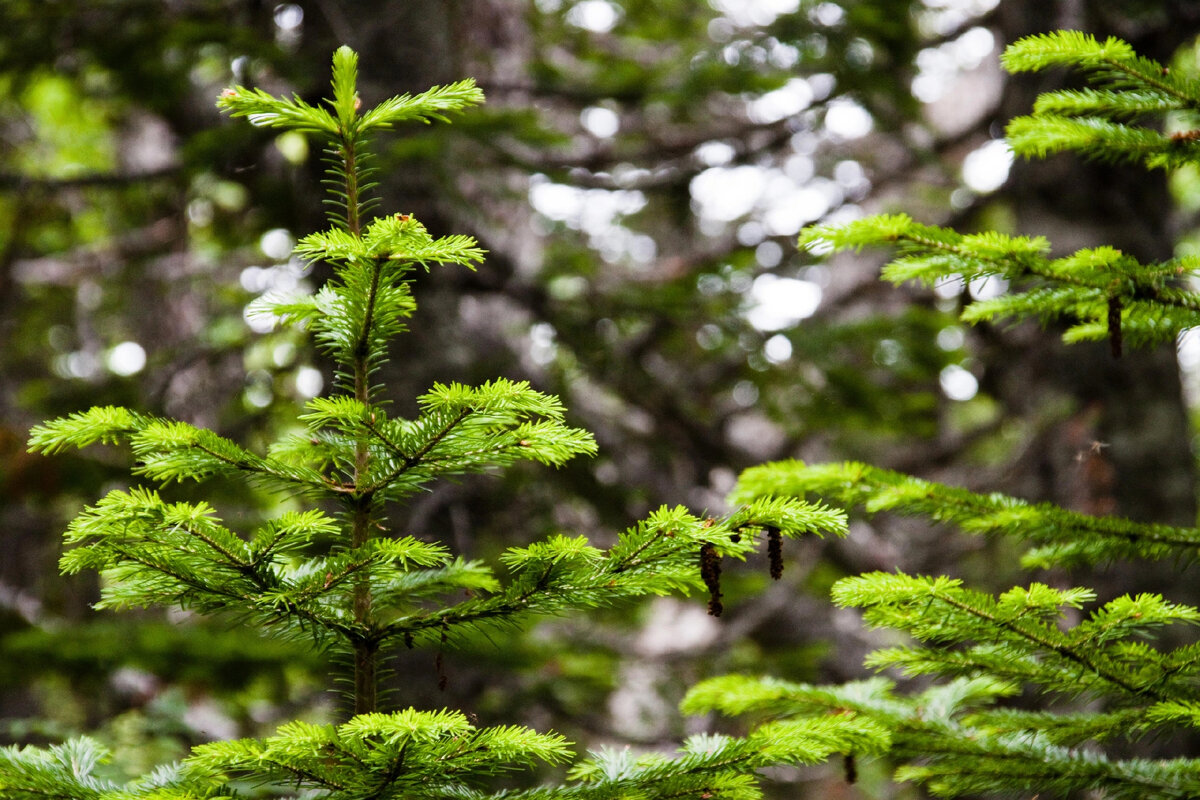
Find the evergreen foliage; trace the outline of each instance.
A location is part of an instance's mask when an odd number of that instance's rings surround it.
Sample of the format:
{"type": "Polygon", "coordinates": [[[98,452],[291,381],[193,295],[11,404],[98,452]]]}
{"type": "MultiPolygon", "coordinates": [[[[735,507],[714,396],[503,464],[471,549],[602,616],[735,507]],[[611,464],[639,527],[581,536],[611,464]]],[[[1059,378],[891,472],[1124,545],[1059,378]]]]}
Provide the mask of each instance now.
{"type": "Polygon", "coordinates": [[[945,228],[917,223],[905,214],[870,217],[838,227],[814,227],[801,236],[801,245],[815,252],[888,244],[898,246],[903,254],[885,266],[882,277],[897,284],[913,280],[930,286],[948,280],[1001,279],[1010,283],[1011,292],[967,305],[960,316],[970,324],[1006,318],[1060,319],[1071,323],[1062,336],[1066,342],[1109,340],[1116,355],[1120,355],[1125,342],[1138,347],[1173,342],[1180,331],[1200,323],[1200,300],[1186,288],[1186,281],[1196,276],[1200,261],[1194,256],[1183,256],[1147,266],[1113,247],[1088,248],[1058,259],[1048,258],[1050,244],[1042,237],[1012,237],[993,232],[963,234],[945,228]]]}
{"type": "Polygon", "coordinates": [[[571,785],[494,792],[489,778],[537,763],[560,764],[570,754],[561,736],[513,726],[479,727],[456,711],[389,710],[379,692],[387,657],[406,646],[443,646],[472,629],[516,624],[528,617],[611,605],[639,596],[708,589],[712,613],[720,613],[720,559],[745,557],[765,537],[777,555],[779,537],[844,532],[844,513],[796,499],[772,497],[752,501],[724,518],[700,517],[680,507],[659,509],[601,550],[582,537],[560,535],[504,551],[496,565],[466,560],[441,543],[418,540],[389,528],[389,510],[435,480],[501,468],[523,459],[554,466],[596,450],[590,434],[567,425],[561,403],[521,382],[499,379],[477,386],[437,384],[421,397],[416,419],[393,418],[376,373],[415,307],[411,289],[418,267],[477,264],[484,254],[468,236],[431,237],[419,222],[404,213],[368,220],[372,201],[366,160],[370,133],[400,121],[442,119],[483,99],[470,81],[391,99],[363,112],[356,88],[357,55],[344,46],[333,57],[333,97],[324,108],[238,86],[221,93],[220,107],[259,126],[305,132],[326,141],[333,227],[302,239],[297,254],[331,267],[334,277],[312,297],[272,297],[258,311],[309,332],[338,367],[338,394],[310,401],[297,419],[300,429],[259,454],[207,429],[123,408],[97,407],[46,423],[31,432],[30,449],[47,454],[97,444],[129,443],[142,484],[112,491],[71,522],[61,569],[101,571],[103,607],[165,606],[231,617],[241,624],[334,653],[352,669],[349,718],[341,725],[285,724],[271,738],[218,742],[198,747],[183,761],[127,783],[105,773],[106,751],[86,737],[48,748],[9,748],[0,753],[0,796],[14,800],[248,797],[287,794],[329,798],[715,796],[749,798],[758,795],[752,771],[771,763],[816,760],[874,735],[872,726],[772,727],[746,739],[697,737],[675,757],[604,752],[574,766],[571,785]],[[162,495],[172,482],[242,479],[309,504],[242,531],[224,523],[209,502],[172,502],[162,495]]]}
{"type": "MultiPolygon", "coordinates": [[[[847,757],[884,753],[897,766],[896,779],[916,782],[937,796],[1188,798],[1200,796],[1200,761],[1192,757],[1154,757],[1155,744],[1194,735],[1200,706],[1200,644],[1193,642],[1200,609],[1149,592],[1102,598],[1093,589],[1034,582],[996,594],[971,589],[958,578],[875,572],[839,580],[832,590],[836,605],[860,609],[867,625],[903,633],[910,643],[879,649],[867,657],[867,666],[918,679],[914,691],[884,676],[832,688],[736,674],[707,681],[692,689],[683,706],[692,713],[715,712],[814,726],[872,724],[881,732],[863,750],[845,749],[847,757]]],[[[892,282],[1000,277],[1012,283],[1007,294],[967,305],[962,318],[972,322],[1011,317],[1066,318],[1068,341],[1108,337],[1117,356],[1125,342],[1141,346],[1171,341],[1196,323],[1195,259],[1185,257],[1147,266],[1112,248],[1099,247],[1052,260],[1047,240],[990,233],[962,234],[893,214],[808,231],[799,244],[819,252],[883,245],[898,245],[900,253],[882,272],[892,282]]],[[[1013,537],[1032,545],[1021,563],[1028,568],[1085,566],[1120,560],[1173,558],[1184,565],[1194,557],[1200,531],[1084,514],[995,494],[982,494],[856,463],[816,465],[784,460],[744,472],[732,497],[740,503],[763,498],[816,496],[834,504],[912,516],[956,526],[965,533],[1013,537]]],[[[1040,156],[1066,149],[1109,160],[1130,160],[1151,168],[1196,163],[1195,137],[1160,133],[1151,114],[1191,115],[1200,105],[1200,84],[1137,55],[1124,42],[1064,31],[1020,40],[1006,51],[1003,63],[1013,71],[1069,66],[1083,71],[1095,88],[1050,93],[1039,100],[1032,115],[1011,122],[1009,144],[1020,155],[1040,156]]]]}
{"type": "MultiPolygon", "coordinates": [[[[1012,237],[993,232],[967,234],[916,222],[904,214],[871,217],[838,227],[816,226],[801,236],[801,246],[814,252],[887,244],[899,246],[902,255],[885,266],[883,277],[892,282],[918,281],[930,285],[945,280],[999,278],[1020,286],[998,297],[967,306],[962,319],[974,323],[1010,317],[1057,318],[1070,322],[1064,341],[1110,340],[1114,354],[1120,354],[1125,342],[1138,347],[1174,341],[1178,332],[1200,322],[1200,302],[1187,286],[1200,264],[1193,255],[1147,265],[1112,247],[1088,248],[1061,258],[1049,259],[1050,245],[1043,237],[1012,237]]],[[[1150,168],[1192,165],[1200,155],[1200,136],[1194,128],[1200,121],[1200,80],[1174,74],[1160,64],[1134,54],[1128,44],[1112,37],[1101,44],[1089,35],[1070,31],[1027,37],[1008,47],[1002,61],[1011,72],[1075,65],[1096,85],[1092,89],[1056,91],[1041,95],[1031,115],[1011,120],[1006,131],[1007,142],[1016,155],[1042,158],[1065,149],[1107,161],[1132,161],[1150,168]],[[1154,114],[1166,125],[1135,124],[1154,114]]]]}
{"type": "Polygon", "coordinates": [[[1006,536],[1034,545],[1022,556],[1022,567],[1037,568],[1087,566],[1123,559],[1188,559],[1200,544],[1200,529],[1175,527],[1112,517],[1098,517],[1066,510],[1048,503],[1033,503],[997,493],[981,494],[860,463],[810,465],[794,460],[752,468],[744,472],[732,497],[741,503],[757,497],[818,495],[843,506],[860,506],[870,514],[887,512],[952,524],[971,534],[1006,536]]]}
{"type": "MultiPolygon", "coordinates": [[[[99,407],[51,421],[32,432],[30,447],[42,453],[127,441],[143,484],[112,491],[70,524],[62,568],[103,573],[103,607],[167,606],[232,617],[247,626],[344,656],[353,673],[350,714],[341,724],[288,723],[270,737],[203,744],[187,758],[129,782],[104,770],[109,753],[87,737],[48,747],[0,749],[0,797],[114,800],[276,796],[371,798],[756,798],[761,768],[816,763],[841,753],[851,780],[856,758],[883,758],[898,765],[896,776],[940,796],[1097,793],[1106,798],[1200,797],[1200,761],[1127,755],[1200,726],[1200,645],[1187,642],[1200,610],[1149,592],[1102,599],[1094,589],[1034,581],[996,594],[972,589],[955,577],[876,572],[844,579],[833,590],[835,604],[860,609],[868,625],[900,632],[911,642],[873,652],[866,665],[920,679],[916,690],[884,676],[828,687],[736,674],[706,681],[689,692],[684,711],[750,716],[755,724],[746,736],[698,735],[671,756],[604,749],[571,766],[566,784],[502,789],[491,779],[538,764],[563,764],[572,758],[562,737],[517,726],[480,727],[459,711],[390,710],[379,692],[381,667],[400,647],[442,646],[468,631],[613,604],[649,594],[708,591],[710,612],[721,613],[721,558],[743,558],[763,543],[777,575],[780,537],[844,532],[845,515],[805,497],[951,524],[968,533],[1009,536],[1032,544],[1022,563],[1029,568],[1192,556],[1200,531],[1093,516],[995,494],[981,494],[863,465],[768,464],[744,473],[732,497],[739,509],[719,519],[665,506],[619,535],[607,550],[566,534],[506,550],[495,565],[471,560],[389,528],[389,511],[438,479],[497,470],[522,459],[556,466],[596,450],[590,435],[567,424],[559,401],[518,381],[436,385],[419,399],[416,419],[392,418],[377,371],[415,308],[411,287],[422,267],[478,264],[484,255],[468,237],[435,237],[404,213],[371,219],[369,133],[403,121],[440,120],[483,99],[469,81],[397,98],[362,112],[356,89],[356,56],[345,47],[334,56],[333,98],[325,108],[237,86],[221,95],[222,108],[259,126],[305,132],[327,142],[332,229],[303,238],[296,253],[331,267],[334,278],[314,296],[266,298],[257,311],[308,332],[338,367],[337,394],[308,402],[293,433],[260,453],[199,427],[123,408],[99,407]],[[308,504],[246,529],[223,523],[210,503],[170,501],[168,484],[221,477],[248,480],[308,504]]],[[[811,230],[800,241],[813,252],[897,244],[903,253],[884,270],[894,282],[996,277],[1011,282],[1009,293],[965,308],[967,322],[1020,316],[1068,321],[1067,341],[1108,338],[1113,350],[1169,342],[1196,322],[1197,300],[1187,287],[1198,264],[1186,257],[1147,266],[1112,248],[1093,248],[1054,259],[1044,238],[959,233],[896,215],[811,230]]],[[[1200,84],[1138,56],[1123,42],[1066,32],[1022,39],[1004,54],[1013,71],[1069,66],[1081,69],[1095,87],[1043,95],[1031,115],[1010,124],[1009,141],[1018,154],[1040,157],[1062,150],[1159,169],[1194,163],[1200,84]],[[1178,133],[1163,133],[1145,117],[1164,113],[1178,133]]]]}

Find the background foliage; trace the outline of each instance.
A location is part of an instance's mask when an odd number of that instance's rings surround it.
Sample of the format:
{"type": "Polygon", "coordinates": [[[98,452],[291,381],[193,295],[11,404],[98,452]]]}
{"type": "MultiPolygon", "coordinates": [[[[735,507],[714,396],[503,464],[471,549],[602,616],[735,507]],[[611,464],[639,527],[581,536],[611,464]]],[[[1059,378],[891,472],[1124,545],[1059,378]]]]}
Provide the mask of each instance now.
{"type": "MultiPolygon", "coordinates": [[[[1192,525],[1195,516],[1190,426],[1171,347],[1114,364],[1104,343],[1066,355],[1034,326],[962,330],[955,314],[964,293],[985,296],[988,286],[944,286],[912,296],[878,284],[871,256],[814,265],[793,251],[800,225],[900,207],[926,222],[1046,236],[1066,253],[1105,241],[1145,261],[1170,257],[1174,230],[1189,230],[1195,176],[1173,179],[1185,213],[1175,212],[1166,178],[1065,159],[1012,166],[1020,180],[999,189],[974,173],[1004,122],[1062,76],[1008,81],[994,67],[1002,43],[1059,26],[1119,35],[1158,60],[1194,59],[1186,39],[1199,14],[1189,3],[657,2],[483,0],[339,3],[182,2],[14,3],[0,7],[0,374],[0,529],[5,530],[0,571],[0,721],[18,743],[92,729],[152,764],[212,735],[263,730],[279,719],[328,714],[322,665],[280,643],[171,616],[127,622],[90,613],[97,586],[56,578],[60,531],[82,506],[122,479],[122,464],[99,452],[50,461],[23,452],[32,423],[96,404],[122,404],[212,427],[240,442],[262,442],[279,427],[276,403],[306,397],[331,381],[328,365],[284,331],[255,330],[245,306],[267,290],[326,281],[287,258],[294,238],[320,227],[320,156],[304,137],[221,124],[211,98],[231,81],[315,99],[327,83],[328,52],[344,41],[363,54],[363,92],[371,100],[473,76],[490,99],[482,112],[455,125],[394,134],[375,163],[384,207],[410,210],[437,234],[471,232],[489,252],[486,270],[431,275],[406,348],[385,369],[398,397],[416,396],[435,381],[524,378],[564,399],[573,423],[596,433],[600,456],[553,473],[518,470],[499,480],[469,480],[422,497],[404,522],[409,531],[478,555],[565,527],[600,542],[662,502],[718,510],[739,469],[771,457],[856,458],[950,482],[969,463],[974,484],[1082,510],[1192,525]]],[[[467,642],[447,655],[448,689],[440,693],[432,657],[413,655],[396,675],[413,704],[559,729],[575,740],[611,737],[651,744],[677,737],[687,725],[672,709],[688,682],[749,664],[800,681],[857,677],[866,643],[852,615],[827,606],[828,585],[844,574],[878,568],[1007,579],[992,569],[1005,543],[964,540],[888,517],[858,522],[846,541],[797,544],[781,582],[767,589],[766,564],[728,576],[726,614],[717,626],[696,606],[665,600],[629,615],[548,625],[502,642],[467,642]]],[[[228,498],[265,512],[276,501],[230,481],[228,498]]],[[[1164,574],[1120,575],[1162,588],[1164,574]]]]}

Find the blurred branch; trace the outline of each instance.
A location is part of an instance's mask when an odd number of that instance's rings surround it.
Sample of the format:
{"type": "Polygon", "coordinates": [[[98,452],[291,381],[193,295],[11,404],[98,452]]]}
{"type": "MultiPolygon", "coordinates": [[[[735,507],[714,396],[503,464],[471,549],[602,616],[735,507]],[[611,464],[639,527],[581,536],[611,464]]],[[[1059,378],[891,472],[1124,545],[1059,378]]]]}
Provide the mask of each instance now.
{"type": "Polygon", "coordinates": [[[623,153],[605,142],[585,153],[550,154],[534,147],[522,147],[514,141],[508,144],[492,143],[494,148],[513,165],[531,172],[571,172],[570,181],[573,185],[589,188],[620,189],[652,188],[686,183],[692,176],[693,151],[707,142],[722,141],[729,143],[735,152],[735,159],[740,161],[783,146],[796,132],[794,118],[789,118],[766,124],[747,122],[722,128],[707,128],[682,132],[674,136],[656,135],[647,128],[638,130],[649,140],[646,146],[623,153]],[[649,174],[625,180],[602,174],[607,170],[617,166],[631,164],[647,170],[649,174]]]}
{"type": "Polygon", "coordinates": [[[114,264],[158,253],[180,239],[181,231],[178,219],[167,217],[99,244],[86,246],[58,255],[16,260],[12,266],[12,278],[21,283],[73,285],[87,272],[101,272],[107,264],[114,264]]]}
{"type": "Polygon", "coordinates": [[[173,165],[143,172],[119,173],[94,173],[64,178],[36,177],[12,173],[0,173],[0,190],[26,190],[35,189],[55,191],[77,188],[94,187],[121,186],[173,177],[181,172],[180,165],[173,165]]]}
{"type": "Polygon", "coordinates": [[[12,291],[14,267],[24,225],[24,221],[28,212],[28,202],[24,196],[19,196],[16,201],[14,209],[2,242],[0,242],[0,314],[13,296],[12,291]]]}
{"type": "Polygon", "coordinates": [[[32,626],[43,626],[49,621],[45,615],[43,605],[38,598],[19,588],[0,581],[0,610],[13,613],[32,626]]]}

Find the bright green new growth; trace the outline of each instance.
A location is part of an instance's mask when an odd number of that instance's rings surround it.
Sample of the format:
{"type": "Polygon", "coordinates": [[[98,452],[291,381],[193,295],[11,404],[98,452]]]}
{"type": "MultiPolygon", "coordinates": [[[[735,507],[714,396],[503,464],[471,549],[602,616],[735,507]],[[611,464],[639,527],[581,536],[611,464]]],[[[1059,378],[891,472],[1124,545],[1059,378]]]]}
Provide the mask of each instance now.
{"type": "Polygon", "coordinates": [[[852,726],[794,730],[785,725],[743,740],[699,736],[674,757],[604,752],[573,767],[573,784],[494,793],[486,779],[538,763],[558,764],[570,756],[563,738],[518,727],[477,728],[458,712],[385,711],[379,692],[381,660],[410,646],[442,646],[478,628],[512,625],[532,617],[606,606],[648,595],[704,590],[719,604],[719,558],[745,558],[765,536],[844,533],[845,513],[791,498],[757,498],[723,519],[701,518],[682,508],[661,508],[600,550],[581,536],[560,535],[503,552],[498,569],[454,555],[444,544],[420,540],[389,528],[388,508],[445,477],[488,472],[523,459],[556,466],[597,449],[590,433],[566,425],[562,403],[522,382],[499,379],[477,386],[436,384],[420,398],[415,420],[389,416],[384,388],[374,381],[390,342],[416,307],[410,288],[419,271],[436,264],[474,267],[484,255],[469,236],[432,237],[417,220],[402,214],[369,219],[368,134],[399,122],[440,120],[483,99],[471,81],[395,98],[363,111],[356,89],[357,56],[345,46],[333,58],[333,97],[326,108],[239,87],[221,93],[220,107],[257,125],[305,132],[326,142],[333,227],[302,238],[296,253],[331,266],[334,278],[313,296],[265,298],[254,310],[307,330],[338,367],[338,394],[309,401],[298,416],[305,433],[286,436],[259,454],[207,429],[122,408],[97,407],[46,423],[31,432],[30,449],[47,454],[97,444],[129,443],[143,484],[109,493],[70,523],[62,570],[103,572],[102,608],[167,606],[220,615],[342,655],[353,667],[352,716],[341,725],[286,724],[269,738],[212,743],[197,748],[184,761],[123,785],[100,777],[107,755],[98,743],[84,738],[51,748],[0,749],[0,795],[7,800],[184,800],[192,798],[276,796],[287,791],[323,798],[590,798],[702,796],[751,800],[759,795],[752,771],[776,761],[815,761],[870,737],[852,726]],[[208,502],[167,502],[155,485],[232,477],[330,508],[285,512],[245,532],[226,525],[208,502]]]}
{"type": "MultiPolygon", "coordinates": [[[[703,682],[689,693],[683,708],[692,713],[716,711],[820,730],[834,723],[874,726],[878,734],[842,754],[884,756],[896,766],[895,778],[919,783],[936,796],[1180,798],[1200,798],[1200,758],[1129,758],[1129,747],[1190,735],[1200,726],[1200,644],[1191,644],[1200,609],[1151,594],[1126,595],[1103,601],[1088,587],[1057,588],[1038,581],[994,595],[970,589],[958,579],[879,572],[841,579],[832,589],[835,605],[860,609],[868,626],[903,632],[911,643],[875,651],[866,666],[939,681],[930,688],[911,694],[886,677],[827,688],[752,676],[728,676],[703,682]],[[1007,697],[1025,696],[1019,707],[1005,707],[1007,697]]],[[[1069,322],[1066,341],[1109,338],[1117,356],[1124,340],[1139,346],[1173,342],[1183,330],[1200,324],[1200,298],[1189,288],[1200,262],[1186,257],[1147,266],[1111,247],[1092,248],[1053,260],[1045,238],[963,233],[916,222],[901,214],[812,229],[801,236],[800,246],[819,253],[881,245],[898,247],[900,254],[884,267],[883,278],[896,282],[999,277],[1011,283],[1006,294],[967,305],[962,318],[973,323],[1003,317],[1060,318],[1069,322]]],[[[817,496],[834,504],[928,519],[970,534],[1011,537],[1031,544],[1021,563],[1033,569],[1139,559],[1194,560],[1200,531],[1111,517],[1096,517],[996,494],[981,494],[857,463],[808,465],[793,459],[744,471],[730,499],[745,503],[765,498],[817,496]]],[[[1014,72],[1064,66],[1079,68],[1096,88],[1043,94],[1031,116],[1015,120],[1008,129],[1009,143],[1018,154],[1038,157],[1066,149],[1109,160],[1133,160],[1151,168],[1197,163],[1196,113],[1200,108],[1200,83],[1136,55],[1126,43],[1068,31],[1022,39],[1004,52],[1004,65],[1014,72]],[[1126,121],[1166,111],[1189,130],[1173,137],[1126,121]]]]}
{"type": "Polygon", "coordinates": [[[1200,529],[1175,527],[1112,517],[1098,517],[1062,509],[1049,503],[1032,503],[997,493],[981,494],[858,463],[808,465],[795,459],[752,468],[743,473],[732,497],[735,502],[751,502],[757,497],[796,497],[812,493],[845,507],[860,506],[870,514],[887,512],[954,524],[965,532],[977,535],[1003,535],[1034,544],[1021,559],[1025,568],[1089,566],[1121,559],[1187,559],[1200,545],[1200,529]]]}
{"type": "Polygon", "coordinates": [[[1181,330],[1200,324],[1200,299],[1186,287],[1187,280],[1200,276],[1200,259],[1190,255],[1147,266],[1113,247],[1088,248],[1058,259],[1048,258],[1050,244],[1042,237],[1012,237],[993,232],[963,234],[945,228],[917,223],[904,214],[869,217],[836,227],[815,227],[802,234],[800,246],[816,253],[883,245],[898,246],[902,255],[884,266],[883,277],[896,284],[914,280],[929,286],[948,280],[1002,279],[1010,283],[1009,290],[999,296],[967,305],[960,316],[965,322],[976,323],[1010,317],[1066,320],[1071,323],[1062,336],[1066,342],[1108,339],[1119,356],[1126,341],[1135,346],[1150,346],[1173,341],[1181,330]]]}
{"type": "Polygon", "coordinates": [[[1101,160],[1139,162],[1150,168],[1169,168],[1195,162],[1200,153],[1200,142],[1188,134],[1200,121],[1200,82],[1193,77],[1174,74],[1155,61],[1138,56],[1127,43],[1111,37],[1101,44],[1094,37],[1072,30],[1027,37],[1007,47],[1001,62],[1012,73],[1059,67],[1072,67],[1084,73],[1095,88],[1044,93],[1035,103],[1033,115],[1012,120],[1006,132],[1010,146],[1019,156],[1042,157],[1068,149],[1101,160]],[[1183,127],[1184,135],[1171,135],[1146,126],[1129,124],[1126,119],[1175,111],[1174,123],[1183,127]]]}
{"type": "MultiPolygon", "coordinates": [[[[1173,341],[1179,331],[1200,324],[1200,299],[1185,287],[1200,271],[1200,261],[1193,257],[1176,258],[1157,264],[1144,264],[1112,247],[1090,248],[1059,259],[1049,259],[1049,243],[1041,237],[1010,237],[991,232],[968,234],[917,223],[904,215],[868,217],[840,227],[815,227],[801,235],[801,247],[818,253],[869,246],[898,246],[902,255],[885,267],[884,278],[896,283],[912,280],[929,285],[945,280],[999,277],[1014,285],[997,298],[967,305],[962,318],[971,323],[1008,318],[1062,319],[1071,323],[1063,335],[1066,342],[1108,339],[1118,356],[1125,342],[1138,347],[1173,341]]],[[[1080,69],[1095,87],[1046,93],[1037,100],[1033,115],[1012,119],[1006,131],[1006,141],[1016,155],[1041,158],[1066,149],[1107,161],[1133,161],[1151,168],[1194,164],[1200,157],[1200,80],[1172,73],[1154,61],[1137,56],[1127,43],[1111,38],[1101,44],[1086,34],[1069,31],[1026,37],[1007,48],[1001,61],[1012,72],[1068,66],[1080,69]],[[1177,133],[1163,133],[1158,126],[1130,124],[1129,118],[1164,117],[1177,133]]]]}

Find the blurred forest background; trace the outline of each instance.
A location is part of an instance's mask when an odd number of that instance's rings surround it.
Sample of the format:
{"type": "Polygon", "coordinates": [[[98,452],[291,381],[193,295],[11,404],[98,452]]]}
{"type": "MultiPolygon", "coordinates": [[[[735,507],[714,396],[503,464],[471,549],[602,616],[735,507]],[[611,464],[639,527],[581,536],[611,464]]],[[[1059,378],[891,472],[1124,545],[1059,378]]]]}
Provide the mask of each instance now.
{"type": "MultiPolygon", "coordinates": [[[[327,90],[330,53],[343,42],[358,50],[366,102],[472,76],[489,102],[451,125],[402,129],[383,141],[377,164],[383,209],[414,213],[436,235],[471,233],[490,251],[479,272],[437,271],[419,281],[419,311],[382,378],[401,413],[434,381],[516,377],[563,398],[571,421],[596,433],[602,455],[555,472],[532,467],[434,490],[406,510],[396,526],[474,557],[553,532],[585,533],[600,543],[662,503],[718,510],[739,469],[773,458],[858,459],[977,489],[998,490],[1083,511],[1194,525],[1193,414],[1200,357],[1191,345],[1112,360],[1105,346],[1062,348],[1053,333],[1028,326],[963,329],[954,319],[963,302],[1004,290],[994,282],[907,292],[879,283],[874,255],[818,262],[793,247],[802,225],[900,209],[925,222],[1048,236],[1059,252],[1106,242],[1147,260],[1199,245],[1200,174],[1152,175],[1065,158],[1013,165],[1000,139],[1006,119],[1025,112],[1050,78],[1007,78],[996,63],[1005,42],[1060,27],[1125,38],[1146,55],[1191,69],[1200,5],[1184,0],[708,0],[320,0],[282,4],[245,0],[8,0],[0,4],[0,743],[40,743],[88,730],[123,752],[123,769],[142,770],[206,739],[263,732],[285,718],[327,719],[337,701],[325,690],[326,666],[314,655],[183,614],[95,614],[95,576],[58,577],[61,530],[81,508],[127,480],[128,455],[107,449],[47,459],[24,452],[31,425],[96,404],[120,404],[205,425],[251,445],[293,423],[294,405],[329,385],[327,367],[303,341],[244,315],[248,302],[268,290],[318,286],[325,276],[288,257],[296,237],[323,227],[320,157],[298,133],[280,135],[219,119],[214,99],[234,82],[315,100],[327,90]]],[[[1004,543],[959,538],[893,518],[854,522],[849,538],[790,546],[783,581],[771,583],[762,564],[729,571],[724,618],[706,617],[702,602],[667,598],[618,613],[558,620],[446,653],[447,690],[439,693],[433,653],[409,652],[394,667],[399,702],[558,729],[577,742],[669,743],[705,721],[681,719],[674,706],[689,683],[730,670],[774,673],[794,680],[835,681],[858,676],[869,641],[853,613],[829,607],[826,589],[837,577],[874,568],[961,575],[993,588],[1010,586],[1017,568],[1004,543]]],[[[270,514],[278,499],[228,484],[224,518],[270,514]]],[[[819,770],[778,776],[800,797],[839,777],[819,770]]],[[[1118,576],[1164,589],[1168,573],[1118,576]]]]}

